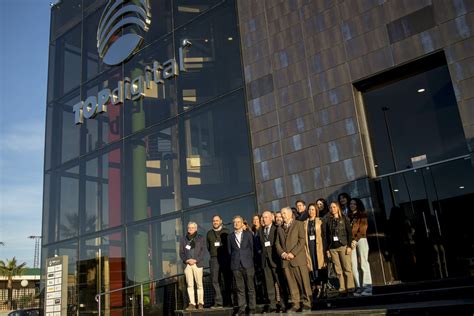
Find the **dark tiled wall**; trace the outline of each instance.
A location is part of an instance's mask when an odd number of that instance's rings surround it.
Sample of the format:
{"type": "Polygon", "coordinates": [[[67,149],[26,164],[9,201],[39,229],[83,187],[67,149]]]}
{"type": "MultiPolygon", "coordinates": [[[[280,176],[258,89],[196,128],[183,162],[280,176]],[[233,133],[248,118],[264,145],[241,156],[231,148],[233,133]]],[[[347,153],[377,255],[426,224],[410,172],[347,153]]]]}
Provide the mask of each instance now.
{"type": "Polygon", "coordinates": [[[439,50],[445,50],[466,136],[473,152],[474,144],[474,0],[299,0],[238,0],[238,5],[255,172],[259,207],[276,209],[292,203],[299,197],[311,202],[317,198],[333,196],[343,190],[356,196],[369,197],[367,160],[364,154],[361,133],[356,107],[357,92],[351,83],[439,50]]]}

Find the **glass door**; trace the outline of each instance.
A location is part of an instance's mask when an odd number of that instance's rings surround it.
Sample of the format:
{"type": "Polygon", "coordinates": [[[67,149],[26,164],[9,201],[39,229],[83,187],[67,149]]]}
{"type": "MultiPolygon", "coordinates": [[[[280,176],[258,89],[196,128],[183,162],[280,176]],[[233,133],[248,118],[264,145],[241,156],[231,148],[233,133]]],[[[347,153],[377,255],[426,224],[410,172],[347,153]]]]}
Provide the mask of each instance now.
{"type": "Polygon", "coordinates": [[[470,159],[461,158],[452,161],[411,170],[405,172],[378,178],[376,184],[379,208],[376,212],[376,218],[379,229],[383,232],[386,258],[389,263],[388,283],[409,282],[444,279],[454,277],[466,277],[474,275],[474,230],[470,227],[474,220],[474,170],[470,159]]]}

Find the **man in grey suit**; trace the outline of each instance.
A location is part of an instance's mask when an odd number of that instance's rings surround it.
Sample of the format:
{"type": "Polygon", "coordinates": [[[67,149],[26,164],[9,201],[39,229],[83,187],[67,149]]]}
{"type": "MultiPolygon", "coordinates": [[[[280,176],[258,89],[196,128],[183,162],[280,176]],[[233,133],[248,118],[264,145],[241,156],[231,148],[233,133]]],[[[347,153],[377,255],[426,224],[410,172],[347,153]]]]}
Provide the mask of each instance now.
{"type": "Polygon", "coordinates": [[[282,260],[283,269],[287,280],[293,305],[290,311],[293,312],[299,311],[301,307],[300,303],[302,302],[302,312],[311,310],[311,288],[307,263],[307,252],[305,232],[304,227],[304,223],[293,219],[293,214],[291,208],[286,207],[281,210],[284,224],[278,228],[277,235],[276,249],[282,260]]]}
{"type": "Polygon", "coordinates": [[[245,312],[246,298],[246,289],[247,291],[249,301],[247,305],[250,313],[254,313],[256,306],[256,296],[255,292],[254,279],[253,244],[253,235],[248,231],[243,229],[243,218],[240,216],[235,216],[233,220],[234,230],[228,237],[228,250],[231,257],[231,270],[232,270],[236,286],[235,290],[236,290],[238,298],[238,314],[242,314],[245,312]]]}

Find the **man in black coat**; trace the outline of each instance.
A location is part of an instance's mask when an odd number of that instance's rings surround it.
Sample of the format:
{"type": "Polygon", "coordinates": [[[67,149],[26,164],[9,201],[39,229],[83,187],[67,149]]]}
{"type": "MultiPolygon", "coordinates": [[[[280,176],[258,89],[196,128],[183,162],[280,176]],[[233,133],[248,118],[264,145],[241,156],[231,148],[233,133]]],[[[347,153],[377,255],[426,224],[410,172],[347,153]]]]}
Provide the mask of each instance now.
{"type": "Polygon", "coordinates": [[[186,266],[184,270],[185,277],[186,279],[189,304],[186,310],[195,310],[196,308],[194,285],[196,282],[198,300],[197,309],[204,309],[204,299],[203,276],[203,269],[204,263],[203,263],[205,247],[205,240],[197,231],[199,226],[194,222],[189,222],[187,226],[187,234],[181,238],[179,252],[181,260],[186,266]]]}
{"type": "Polygon", "coordinates": [[[243,229],[243,218],[240,216],[235,216],[233,220],[234,230],[228,237],[228,250],[231,257],[231,268],[234,277],[238,299],[238,314],[242,314],[245,312],[246,298],[246,289],[249,301],[248,304],[249,312],[251,313],[255,312],[256,302],[254,282],[254,278],[253,245],[253,238],[252,233],[243,229]]]}
{"type": "Polygon", "coordinates": [[[259,239],[261,244],[262,253],[261,258],[261,265],[263,269],[265,278],[265,283],[267,291],[267,298],[269,305],[267,308],[267,312],[274,312],[276,308],[277,297],[275,289],[275,282],[278,286],[281,294],[281,300],[282,310],[287,302],[287,292],[285,278],[281,266],[281,260],[277,252],[275,247],[277,236],[277,226],[273,223],[274,217],[271,211],[264,211],[262,215],[263,227],[258,230],[259,239]]]}
{"type": "Polygon", "coordinates": [[[207,242],[207,248],[210,254],[210,271],[212,284],[215,291],[214,304],[211,308],[220,308],[225,304],[230,304],[231,289],[232,281],[232,274],[230,268],[230,259],[228,251],[227,243],[229,232],[229,230],[222,225],[222,218],[218,215],[214,215],[212,219],[212,228],[208,231],[206,240],[207,242]],[[222,295],[219,281],[220,277],[224,284],[224,292],[222,295]]]}

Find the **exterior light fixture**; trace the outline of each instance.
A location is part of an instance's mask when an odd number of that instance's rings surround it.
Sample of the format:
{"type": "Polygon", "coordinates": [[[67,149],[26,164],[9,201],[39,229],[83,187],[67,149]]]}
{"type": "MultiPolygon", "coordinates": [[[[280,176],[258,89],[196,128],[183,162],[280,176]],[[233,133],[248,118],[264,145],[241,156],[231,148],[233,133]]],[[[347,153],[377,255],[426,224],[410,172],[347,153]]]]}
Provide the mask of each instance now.
{"type": "Polygon", "coordinates": [[[417,90],[418,93],[422,93],[425,92],[425,89],[423,88],[421,88],[417,90]]]}
{"type": "Polygon", "coordinates": [[[462,186],[459,186],[459,189],[464,189],[466,187],[462,186]]]}
{"type": "Polygon", "coordinates": [[[182,42],[182,47],[188,47],[192,45],[192,43],[187,39],[183,39],[182,42]]]}
{"type": "Polygon", "coordinates": [[[396,192],[399,192],[399,189],[395,189],[392,191],[396,192]]]}
{"type": "Polygon", "coordinates": [[[233,40],[233,37],[228,37],[228,40],[231,41],[233,40]]]}

